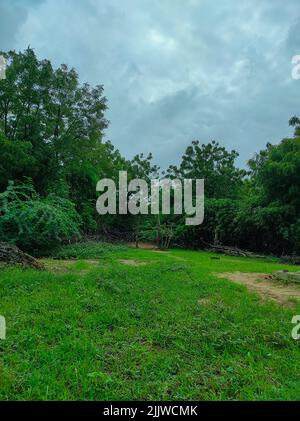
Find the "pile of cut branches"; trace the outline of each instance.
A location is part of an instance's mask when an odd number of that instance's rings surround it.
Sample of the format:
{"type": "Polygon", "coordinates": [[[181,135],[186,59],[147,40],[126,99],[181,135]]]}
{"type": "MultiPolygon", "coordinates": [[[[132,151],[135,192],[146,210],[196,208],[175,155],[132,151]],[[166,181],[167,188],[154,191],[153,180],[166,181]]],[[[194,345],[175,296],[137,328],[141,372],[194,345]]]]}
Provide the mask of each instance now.
{"type": "Polygon", "coordinates": [[[24,267],[30,268],[34,268],[40,270],[44,270],[44,265],[36,259],[29,254],[25,253],[16,246],[5,242],[0,242],[0,262],[3,262],[7,264],[16,265],[20,265],[24,267]]]}
{"type": "Polygon", "coordinates": [[[240,249],[236,247],[233,247],[221,245],[210,245],[210,246],[209,250],[217,253],[221,253],[229,256],[246,257],[260,258],[264,258],[266,256],[258,255],[256,254],[251,252],[240,249]]]}
{"type": "Polygon", "coordinates": [[[300,256],[293,255],[289,256],[288,255],[286,256],[281,256],[280,258],[280,262],[282,263],[296,265],[300,265],[300,256]]]}

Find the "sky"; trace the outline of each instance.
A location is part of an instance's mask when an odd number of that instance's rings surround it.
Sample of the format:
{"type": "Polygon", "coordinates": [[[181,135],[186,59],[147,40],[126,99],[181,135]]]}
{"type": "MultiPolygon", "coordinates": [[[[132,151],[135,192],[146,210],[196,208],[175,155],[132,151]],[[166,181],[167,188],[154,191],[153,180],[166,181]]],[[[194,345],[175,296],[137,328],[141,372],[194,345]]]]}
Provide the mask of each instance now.
{"type": "Polygon", "coordinates": [[[293,135],[287,121],[294,115],[300,116],[300,81],[292,78],[292,57],[300,53],[300,0],[159,0],[0,0],[0,50],[23,50],[30,44],[40,59],[49,58],[56,67],[63,63],[76,68],[82,82],[103,85],[109,108],[106,115],[110,123],[105,135],[128,159],[141,152],[152,152],[156,163],[164,168],[171,164],[178,164],[187,146],[195,139],[203,143],[215,140],[229,149],[235,149],[241,154],[237,163],[241,166],[268,143],[278,143],[282,138],[293,135]]]}

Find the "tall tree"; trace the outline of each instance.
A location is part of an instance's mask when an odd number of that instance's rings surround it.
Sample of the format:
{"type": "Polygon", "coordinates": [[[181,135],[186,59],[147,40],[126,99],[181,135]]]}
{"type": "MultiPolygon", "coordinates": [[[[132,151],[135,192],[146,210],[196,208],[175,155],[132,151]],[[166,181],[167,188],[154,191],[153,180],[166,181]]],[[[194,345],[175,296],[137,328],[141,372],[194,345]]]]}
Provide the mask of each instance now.
{"type": "Polygon", "coordinates": [[[191,145],[187,147],[179,168],[175,166],[170,166],[167,173],[172,177],[196,179],[204,178],[205,182],[205,196],[211,198],[234,198],[238,196],[242,185],[242,180],[246,173],[244,170],[238,169],[235,165],[235,161],[238,156],[237,151],[227,151],[225,147],[221,147],[218,142],[213,141],[207,144],[200,144],[199,141],[193,141],[191,145]]]}
{"type": "Polygon", "coordinates": [[[31,153],[35,160],[35,166],[29,174],[24,168],[24,175],[31,175],[39,192],[45,193],[49,185],[70,173],[73,168],[79,166],[83,161],[88,162],[92,155],[103,155],[103,132],[108,123],[103,114],[107,107],[102,85],[91,88],[88,84],[80,85],[76,71],[62,64],[56,71],[48,60],[39,61],[32,49],[29,48],[23,52],[17,53],[13,51],[4,54],[8,63],[5,80],[0,80],[0,130],[8,141],[15,142],[29,142],[32,146],[31,153]]]}

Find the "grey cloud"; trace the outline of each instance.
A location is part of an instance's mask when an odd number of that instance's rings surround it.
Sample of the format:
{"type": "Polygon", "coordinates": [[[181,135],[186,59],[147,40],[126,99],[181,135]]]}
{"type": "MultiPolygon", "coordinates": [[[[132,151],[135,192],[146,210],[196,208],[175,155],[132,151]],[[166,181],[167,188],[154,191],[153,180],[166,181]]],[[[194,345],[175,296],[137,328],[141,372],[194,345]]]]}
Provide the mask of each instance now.
{"type": "Polygon", "coordinates": [[[27,16],[29,12],[32,8],[36,8],[44,0],[12,0],[8,1],[2,0],[0,2],[0,50],[9,50],[14,48],[17,37],[18,30],[22,24],[26,21],[27,16]]]}
{"type": "Polygon", "coordinates": [[[293,54],[300,54],[300,5],[298,0],[236,0],[220,0],[214,5],[208,0],[166,0],[162,1],[138,0],[85,0],[46,0],[37,7],[21,7],[19,17],[6,7],[4,11],[11,20],[15,19],[10,37],[17,49],[25,48],[29,44],[35,48],[39,56],[49,58],[57,65],[64,62],[78,69],[82,81],[104,85],[109,104],[108,118],[112,122],[106,136],[128,157],[142,151],[152,151],[157,162],[163,166],[176,162],[192,139],[198,139],[205,142],[214,139],[230,148],[235,148],[241,153],[241,165],[269,141],[275,142],[292,133],[288,126],[288,118],[300,112],[298,102],[300,82],[291,80],[291,58],[293,54]]]}

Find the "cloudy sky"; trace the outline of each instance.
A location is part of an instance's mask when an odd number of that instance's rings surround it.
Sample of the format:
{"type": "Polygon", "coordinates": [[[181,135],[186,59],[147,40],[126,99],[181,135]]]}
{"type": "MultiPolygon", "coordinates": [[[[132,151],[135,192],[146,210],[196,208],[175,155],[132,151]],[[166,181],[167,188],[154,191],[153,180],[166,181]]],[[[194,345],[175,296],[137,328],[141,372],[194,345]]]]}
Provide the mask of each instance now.
{"type": "Polygon", "coordinates": [[[78,70],[81,81],[93,84],[103,84],[109,103],[107,117],[111,123],[106,135],[128,158],[139,152],[153,152],[155,161],[163,167],[178,162],[187,145],[195,139],[205,142],[215,139],[225,146],[240,151],[240,166],[268,142],[275,143],[292,132],[288,125],[289,118],[296,114],[300,115],[300,81],[291,78],[292,56],[300,53],[300,0],[165,0],[0,0],[0,50],[15,49],[20,51],[29,45],[34,48],[39,58],[48,58],[57,66],[63,62],[78,70]]]}

